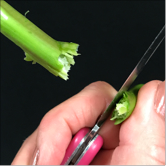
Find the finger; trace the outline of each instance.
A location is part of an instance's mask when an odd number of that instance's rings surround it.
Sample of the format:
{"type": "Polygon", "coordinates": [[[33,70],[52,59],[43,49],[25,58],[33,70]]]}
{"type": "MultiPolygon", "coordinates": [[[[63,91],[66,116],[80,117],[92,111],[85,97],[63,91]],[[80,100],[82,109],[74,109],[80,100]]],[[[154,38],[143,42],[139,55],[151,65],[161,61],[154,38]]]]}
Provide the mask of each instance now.
{"type": "Polygon", "coordinates": [[[112,88],[109,84],[102,82],[98,82],[92,84],[73,97],[54,108],[45,115],[40,124],[38,129],[37,140],[36,153],[38,157],[38,161],[37,164],[46,164],[50,165],[55,164],[60,164],[65,154],[66,149],[71,139],[73,134],[74,134],[80,129],[84,127],[92,127],[95,123],[95,122],[98,117],[106,108],[109,104],[116,93],[115,89],[112,88]]]}
{"type": "Polygon", "coordinates": [[[32,160],[31,157],[32,159],[32,154],[34,153],[36,145],[37,131],[36,129],[24,142],[22,146],[16,155],[12,163],[10,164],[15,165],[28,165],[30,160],[32,160]]]}
{"type": "Polygon", "coordinates": [[[110,120],[111,117],[106,120],[106,121],[99,132],[103,139],[104,140],[102,149],[100,150],[91,163],[91,165],[110,165],[111,160],[112,156],[113,153],[115,148],[119,145],[119,135],[120,125],[114,125],[114,122],[110,120]]]}
{"type": "Polygon", "coordinates": [[[99,150],[101,151],[96,155],[94,159],[91,163],[91,165],[110,165],[111,160],[114,150],[113,149],[109,150],[107,150],[101,149],[103,150],[99,150]]]}
{"type": "Polygon", "coordinates": [[[111,121],[110,118],[112,117],[108,118],[101,128],[100,132],[99,130],[99,135],[101,135],[104,141],[103,144],[102,148],[105,150],[111,150],[115,148],[119,145],[119,135],[120,125],[114,125],[114,121],[111,121]]]}
{"type": "Polygon", "coordinates": [[[156,164],[156,165],[165,163],[165,119],[164,115],[165,109],[165,82],[155,81],[151,81],[143,86],[139,91],[137,103],[133,113],[122,125],[120,131],[120,145],[116,149],[113,154],[111,164],[128,164],[132,165],[137,164],[156,164]]]}

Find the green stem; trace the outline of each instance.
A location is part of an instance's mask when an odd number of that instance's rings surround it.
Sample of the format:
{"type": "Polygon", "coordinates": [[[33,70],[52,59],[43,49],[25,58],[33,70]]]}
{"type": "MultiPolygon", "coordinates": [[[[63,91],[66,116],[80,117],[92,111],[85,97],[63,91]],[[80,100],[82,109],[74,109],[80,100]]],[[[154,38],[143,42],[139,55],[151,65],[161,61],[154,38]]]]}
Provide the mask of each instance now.
{"type": "Polygon", "coordinates": [[[143,85],[144,84],[141,84],[137,85],[128,91],[124,91],[123,94],[123,95],[119,101],[116,105],[116,107],[113,112],[112,115],[112,116],[111,120],[115,120],[115,123],[114,124],[116,125],[121,123],[129,117],[132,113],[135,107],[137,99],[137,95],[139,90],[143,85]]]}
{"type": "Polygon", "coordinates": [[[66,80],[68,77],[68,73],[71,64],[74,65],[75,61],[74,63],[73,55],[75,56],[79,54],[77,52],[78,44],[65,42],[60,42],[55,40],[48,35],[40,29],[34,24],[30,21],[24,16],[14,9],[14,8],[4,1],[0,0],[0,11],[1,21],[0,19],[1,33],[3,34],[7,37],[17,45],[24,51],[26,56],[25,59],[27,61],[33,61],[33,63],[38,63],[44,67],[48,70],[53,74],[62,78],[66,80]]]}

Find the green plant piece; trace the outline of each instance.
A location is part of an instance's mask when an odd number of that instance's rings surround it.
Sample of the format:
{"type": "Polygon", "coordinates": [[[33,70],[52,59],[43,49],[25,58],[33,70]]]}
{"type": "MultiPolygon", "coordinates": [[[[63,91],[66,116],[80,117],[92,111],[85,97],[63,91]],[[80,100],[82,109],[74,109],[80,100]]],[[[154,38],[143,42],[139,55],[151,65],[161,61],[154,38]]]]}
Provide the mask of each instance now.
{"type": "Polygon", "coordinates": [[[12,41],[17,45],[25,52],[25,56],[27,56],[23,59],[27,61],[32,61],[33,64],[38,63],[44,67],[50,72],[56,76],[59,76],[65,80],[69,79],[68,78],[68,72],[70,69],[71,65],[74,65],[75,63],[73,56],[77,56],[78,55],[77,50],[79,45],[75,43],[70,42],[63,42],[57,41],[52,38],[21,14],[6,2],[4,0],[0,0],[0,30],[3,35],[4,35],[12,41]]]}
{"type": "Polygon", "coordinates": [[[132,113],[135,107],[137,99],[137,95],[139,90],[143,85],[144,84],[141,84],[137,85],[128,91],[124,91],[122,96],[118,103],[116,103],[116,106],[112,114],[112,118],[109,120],[115,120],[115,123],[114,124],[116,125],[121,123],[129,117],[132,113]]]}

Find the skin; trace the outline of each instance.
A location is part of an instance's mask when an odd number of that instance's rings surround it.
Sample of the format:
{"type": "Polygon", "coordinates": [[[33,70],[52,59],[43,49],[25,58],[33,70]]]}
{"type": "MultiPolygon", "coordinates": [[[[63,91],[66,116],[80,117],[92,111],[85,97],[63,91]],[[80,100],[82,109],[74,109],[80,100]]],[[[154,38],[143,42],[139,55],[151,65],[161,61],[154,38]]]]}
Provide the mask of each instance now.
{"type": "MultiPolygon", "coordinates": [[[[141,165],[143,164],[152,165],[165,165],[165,113],[156,111],[155,101],[160,100],[156,98],[156,91],[160,85],[161,89],[165,94],[165,82],[157,81],[151,81],[146,84],[140,89],[136,106],[131,116],[120,125],[114,125],[114,121],[107,120],[102,127],[99,134],[103,137],[104,141],[103,147],[94,159],[91,164],[100,165],[133,165],[137,164],[141,165]]],[[[39,150],[39,155],[37,163],[39,165],[59,165],[64,157],[66,149],[73,135],[83,127],[93,127],[98,117],[107,107],[117,92],[113,87],[106,83],[100,81],[91,84],[83,89],[83,90],[74,96],[55,107],[44,116],[36,130],[26,139],[12,162],[13,165],[25,165],[32,164],[37,151],[39,150]]]]}

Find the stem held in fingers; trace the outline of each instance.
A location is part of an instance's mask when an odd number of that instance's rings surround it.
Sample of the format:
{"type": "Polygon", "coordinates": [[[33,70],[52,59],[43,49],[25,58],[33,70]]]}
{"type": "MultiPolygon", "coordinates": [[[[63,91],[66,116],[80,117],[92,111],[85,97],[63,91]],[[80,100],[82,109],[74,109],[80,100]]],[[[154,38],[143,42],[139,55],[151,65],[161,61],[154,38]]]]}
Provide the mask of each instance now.
{"type": "Polygon", "coordinates": [[[132,113],[135,107],[137,99],[137,95],[139,90],[143,85],[144,84],[141,84],[137,85],[128,91],[124,91],[123,94],[122,98],[119,101],[116,105],[116,107],[113,112],[112,114],[112,118],[109,120],[115,120],[115,123],[114,124],[116,125],[121,123],[129,117],[132,113]]]}

